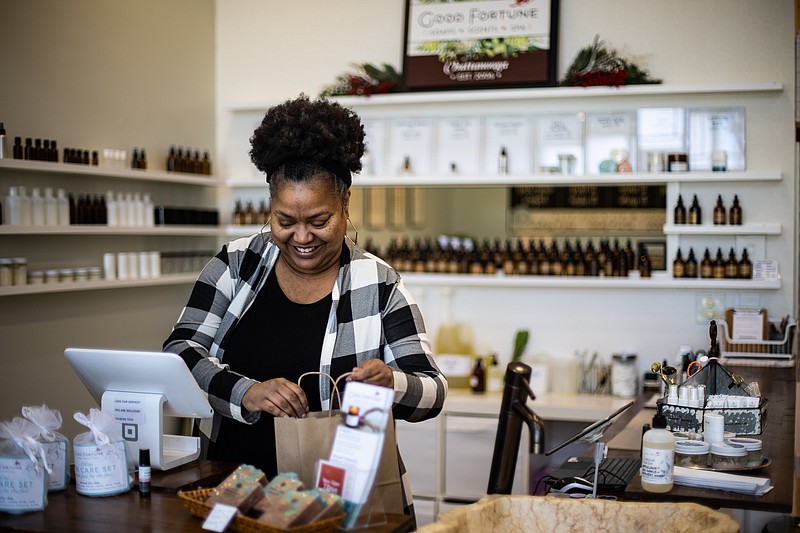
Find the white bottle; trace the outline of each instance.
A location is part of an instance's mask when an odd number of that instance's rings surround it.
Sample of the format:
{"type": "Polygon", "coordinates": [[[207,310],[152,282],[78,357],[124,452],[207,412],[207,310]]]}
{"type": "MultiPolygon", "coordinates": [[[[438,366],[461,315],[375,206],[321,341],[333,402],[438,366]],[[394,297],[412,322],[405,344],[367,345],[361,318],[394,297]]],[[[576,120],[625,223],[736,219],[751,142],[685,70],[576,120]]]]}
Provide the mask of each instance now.
{"type": "Polygon", "coordinates": [[[108,226],[119,226],[118,213],[118,204],[114,197],[114,192],[109,189],[106,193],[106,201],[107,223],[108,226]]]}
{"type": "Polygon", "coordinates": [[[57,191],[56,205],[57,203],[57,224],[60,226],[70,226],[70,209],[69,202],[64,189],[59,188],[57,191]]]}
{"type": "Polygon", "coordinates": [[[32,219],[31,202],[30,198],[27,194],[26,187],[24,186],[18,186],[18,194],[20,199],[21,213],[21,225],[28,226],[32,226],[32,219]]]}
{"type": "Polygon", "coordinates": [[[133,207],[133,216],[132,225],[136,227],[144,227],[144,208],[141,193],[137,192],[134,194],[133,207]]]}
{"type": "Polygon", "coordinates": [[[31,207],[32,225],[37,226],[44,226],[45,224],[44,202],[40,194],[40,191],[38,187],[33,187],[31,195],[31,207]]]}
{"type": "Polygon", "coordinates": [[[144,222],[145,227],[154,227],[154,206],[152,202],[148,193],[144,193],[143,198],[144,222]]]}
{"type": "Polygon", "coordinates": [[[51,187],[46,187],[43,200],[44,206],[44,224],[47,226],[56,226],[58,223],[58,216],[57,203],[51,187]]]}
{"type": "Polygon", "coordinates": [[[21,200],[18,193],[18,188],[14,186],[9,188],[9,194],[4,198],[3,213],[3,223],[9,225],[13,225],[17,226],[22,224],[22,211],[21,200]]]}
{"type": "Polygon", "coordinates": [[[652,428],[644,433],[642,440],[642,455],[641,478],[642,488],[648,492],[661,493],[669,492],[673,486],[674,455],[675,445],[675,439],[672,433],[666,429],[666,418],[659,412],[653,417],[652,428]]]}
{"type": "Polygon", "coordinates": [[[133,222],[133,198],[131,192],[126,192],[123,200],[120,196],[119,203],[119,226],[131,226],[133,222]]]}

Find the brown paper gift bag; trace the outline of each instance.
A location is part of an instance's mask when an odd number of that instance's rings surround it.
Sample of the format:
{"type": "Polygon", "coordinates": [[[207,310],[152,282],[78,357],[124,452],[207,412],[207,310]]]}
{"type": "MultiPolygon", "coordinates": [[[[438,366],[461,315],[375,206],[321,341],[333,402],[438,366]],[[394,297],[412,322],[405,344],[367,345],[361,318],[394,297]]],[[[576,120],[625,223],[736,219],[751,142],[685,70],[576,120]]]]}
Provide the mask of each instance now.
{"type": "MultiPolygon", "coordinates": [[[[278,473],[295,472],[307,488],[313,487],[316,476],[316,464],[319,459],[329,459],[337,427],[341,420],[338,411],[311,412],[304,418],[278,418],[274,419],[275,427],[276,453],[278,473]]],[[[402,514],[404,507],[394,424],[394,419],[390,416],[387,424],[380,464],[372,489],[370,500],[382,502],[384,512],[402,514]]],[[[338,382],[334,381],[334,393],[338,396],[338,382]]],[[[305,374],[297,381],[302,380],[305,374]]]]}

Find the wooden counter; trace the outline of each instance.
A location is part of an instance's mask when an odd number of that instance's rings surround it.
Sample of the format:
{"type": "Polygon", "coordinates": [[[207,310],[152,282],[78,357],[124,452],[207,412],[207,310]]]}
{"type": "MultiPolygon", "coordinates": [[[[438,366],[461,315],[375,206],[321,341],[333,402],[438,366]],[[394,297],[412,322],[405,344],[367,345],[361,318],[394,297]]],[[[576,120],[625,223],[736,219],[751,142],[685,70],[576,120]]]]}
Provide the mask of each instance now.
{"type": "MultiPolygon", "coordinates": [[[[771,368],[728,366],[732,371],[744,377],[746,382],[758,381],[763,395],[769,402],[767,408],[767,423],[761,438],[772,462],[767,468],[746,472],[753,477],[769,477],[774,488],[766,494],[760,497],[709,489],[700,489],[677,485],[668,493],[656,494],[643,491],[638,473],[629,483],[624,494],[625,500],[651,501],[694,502],[717,508],[731,508],[786,513],[792,512],[794,481],[794,451],[796,378],[794,368],[771,368]]],[[[638,403],[622,415],[622,419],[611,426],[604,435],[604,441],[609,442],[617,432],[636,429],[641,432],[641,428],[625,428],[643,407],[638,403]]],[[[610,448],[609,457],[631,456],[639,453],[610,448]]]]}
{"type": "MultiPolygon", "coordinates": [[[[216,485],[233,470],[234,465],[208,461],[197,461],[166,472],[153,471],[152,492],[150,497],[141,497],[136,487],[126,493],[109,497],[90,497],[77,494],[73,481],[65,492],[48,493],[48,507],[43,511],[15,515],[0,513],[0,531],[59,532],[65,533],[82,532],[90,533],[161,532],[177,533],[188,532],[198,533],[203,532],[201,519],[191,515],[177,496],[177,490],[189,490],[216,485]]],[[[375,528],[358,529],[359,533],[376,532],[401,532],[410,530],[410,520],[405,515],[387,515],[387,523],[375,528]]]]}

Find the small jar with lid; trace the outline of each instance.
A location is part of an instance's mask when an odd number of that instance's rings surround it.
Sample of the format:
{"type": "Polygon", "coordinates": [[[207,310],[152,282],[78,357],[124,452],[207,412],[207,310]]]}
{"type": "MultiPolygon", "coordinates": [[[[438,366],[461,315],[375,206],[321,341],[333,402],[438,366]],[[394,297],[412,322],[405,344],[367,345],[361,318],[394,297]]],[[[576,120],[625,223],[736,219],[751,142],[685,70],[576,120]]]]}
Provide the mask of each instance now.
{"type": "Polygon", "coordinates": [[[667,157],[667,170],[670,172],[685,172],[689,171],[688,157],[685,152],[675,152],[673,153],[669,153],[667,157]]]}
{"type": "Polygon", "coordinates": [[[747,460],[748,450],[743,444],[739,444],[722,441],[713,443],[710,448],[711,465],[714,469],[723,470],[735,470],[744,468],[747,464],[747,460]]]}
{"type": "Polygon", "coordinates": [[[100,266],[88,267],[88,279],[91,281],[98,281],[103,279],[102,270],[100,266]]]}
{"type": "Polygon", "coordinates": [[[27,278],[27,259],[24,257],[16,257],[12,258],[13,280],[14,285],[26,285],[28,281],[27,278]]]}
{"type": "Polygon", "coordinates": [[[726,440],[729,444],[741,444],[747,449],[746,466],[751,467],[761,465],[763,459],[762,448],[762,442],[760,439],[745,437],[733,437],[726,440]]]}
{"type": "Polygon", "coordinates": [[[44,271],[44,284],[59,283],[59,271],[56,269],[48,269],[44,271]]]}
{"type": "Polygon", "coordinates": [[[35,270],[28,273],[28,283],[32,285],[40,285],[44,283],[44,271],[40,270],[35,270]]]}
{"type": "Polygon", "coordinates": [[[0,258],[0,286],[12,286],[14,281],[13,277],[13,261],[9,258],[0,258]]]}
{"type": "Polygon", "coordinates": [[[88,281],[89,277],[89,269],[85,267],[81,267],[74,270],[74,280],[78,282],[83,282],[88,281]]]}
{"type": "Polygon", "coordinates": [[[71,282],[75,280],[75,274],[73,269],[68,268],[59,269],[59,282],[71,282]]]}
{"type": "Polygon", "coordinates": [[[688,439],[677,441],[675,447],[675,466],[694,467],[699,467],[704,468],[708,466],[710,445],[706,442],[694,440],[688,439]]]}

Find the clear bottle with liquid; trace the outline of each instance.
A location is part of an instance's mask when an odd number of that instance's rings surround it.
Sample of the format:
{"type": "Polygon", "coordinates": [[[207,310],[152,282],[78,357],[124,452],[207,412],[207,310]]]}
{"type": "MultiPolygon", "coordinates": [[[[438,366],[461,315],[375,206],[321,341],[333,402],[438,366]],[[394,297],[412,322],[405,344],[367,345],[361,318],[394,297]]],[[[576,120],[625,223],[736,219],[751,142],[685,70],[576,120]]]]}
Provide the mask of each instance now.
{"type": "Polygon", "coordinates": [[[646,491],[656,493],[665,493],[670,491],[673,486],[674,458],[675,440],[674,435],[666,428],[667,424],[666,417],[659,412],[653,417],[652,428],[644,433],[642,440],[642,455],[641,478],[642,488],[646,491]]]}

